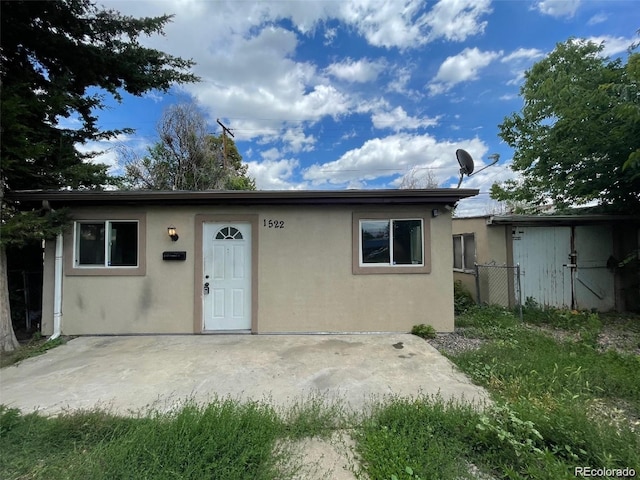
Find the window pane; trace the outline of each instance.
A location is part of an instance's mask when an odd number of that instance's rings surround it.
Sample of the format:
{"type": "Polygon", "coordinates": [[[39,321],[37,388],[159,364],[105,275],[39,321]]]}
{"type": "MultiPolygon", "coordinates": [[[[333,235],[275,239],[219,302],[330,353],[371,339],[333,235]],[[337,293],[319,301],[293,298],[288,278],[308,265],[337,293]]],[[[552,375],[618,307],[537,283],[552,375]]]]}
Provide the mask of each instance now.
{"type": "Polygon", "coordinates": [[[453,268],[458,269],[462,269],[462,237],[458,235],[453,237],[453,243],[454,261],[453,268]]]}
{"type": "Polygon", "coordinates": [[[216,240],[235,239],[242,240],[243,237],[240,231],[234,227],[222,227],[218,232],[215,238],[216,240]]]}
{"type": "Polygon", "coordinates": [[[390,263],[389,236],[389,220],[378,221],[370,220],[361,222],[362,254],[362,263],[390,263]]]}
{"type": "Polygon", "coordinates": [[[422,234],[422,224],[421,220],[394,220],[393,250],[394,264],[400,265],[415,264],[422,264],[422,247],[423,243],[422,234]]]}
{"type": "Polygon", "coordinates": [[[464,235],[464,269],[470,269],[474,268],[475,258],[475,239],[473,234],[469,235],[464,235]]]}
{"type": "Polygon", "coordinates": [[[138,226],[136,222],[111,222],[110,253],[110,266],[137,266],[138,237],[138,226]]]}
{"type": "Polygon", "coordinates": [[[78,245],[79,250],[78,257],[78,263],[81,265],[99,265],[104,266],[105,258],[105,223],[80,223],[78,229],[79,242],[78,245]]]}

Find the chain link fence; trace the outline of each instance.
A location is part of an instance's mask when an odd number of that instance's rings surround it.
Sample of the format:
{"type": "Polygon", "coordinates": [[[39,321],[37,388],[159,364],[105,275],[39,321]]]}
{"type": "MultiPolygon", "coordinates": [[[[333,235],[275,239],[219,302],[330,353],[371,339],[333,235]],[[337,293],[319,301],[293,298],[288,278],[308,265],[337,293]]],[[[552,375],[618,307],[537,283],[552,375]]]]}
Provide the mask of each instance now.
{"type": "Polygon", "coordinates": [[[518,263],[514,266],[491,264],[475,264],[476,297],[478,304],[499,305],[509,309],[518,308],[520,317],[522,321],[522,298],[520,278],[520,267],[518,263]]]}

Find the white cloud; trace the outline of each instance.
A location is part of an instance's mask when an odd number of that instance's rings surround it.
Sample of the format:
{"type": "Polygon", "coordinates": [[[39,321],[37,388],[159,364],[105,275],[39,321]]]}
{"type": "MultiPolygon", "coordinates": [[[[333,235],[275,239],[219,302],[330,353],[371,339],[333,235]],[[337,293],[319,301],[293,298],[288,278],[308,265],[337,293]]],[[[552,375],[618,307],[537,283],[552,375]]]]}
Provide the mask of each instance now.
{"type": "Polygon", "coordinates": [[[626,52],[630,45],[634,42],[634,38],[616,37],[608,36],[589,37],[587,40],[597,44],[604,44],[602,55],[607,57],[611,56],[615,56],[621,53],[626,52]]]}
{"type": "Polygon", "coordinates": [[[123,173],[123,164],[129,159],[146,154],[146,150],[149,144],[138,138],[125,134],[120,134],[110,140],[91,141],[76,144],[75,147],[81,154],[95,154],[87,162],[105,164],[109,167],[108,172],[113,175],[118,175],[123,173]]]}
{"type": "Polygon", "coordinates": [[[113,7],[125,14],[145,16],[176,12],[175,19],[165,27],[165,35],[142,40],[147,45],[184,58],[193,58],[196,63],[192,71],[203,80],[199,83],[180,86],[179,90],[190,95],[206,113],[211,124],[218,118],[227,118],[236,135],[236,140],[291,139],[290,151],[305,150],[312,142],[310,136],[300,145],[300,136],[287,133],[292,127],[312,124],[327,116],[335,117],[346,113],[352,105],[348,96],[330,84],[327,77],[313,63],[296,61],[294,57],[299,44],[298,33],[273,25],[274,21],[281,18],[290,18],[300,32],[311,32],[317,22],[330,15],[335,16],[339,4],[331,2],[208,2],[170,1],[111,2],[107,7],[113,7]]]}
{"type": "Polygon", "coordinates": [[[164,97],[156,92],[155,91],[151,91],[143,94],[143,98],[146,98],[151,100],[156,103],[162,102],[164,97]]]}
{"type": "Polygon", "coordinates": [[[413,130],[424,127],[434,126],[438,124],[438,118],[431,118],[427,117],[421,118],[408,116],[405,110],[400,105],[391,111],[385,111],[377,112],[372,115],[372,122],[375,128],[382,129],[390,129],[397,132],[403,130],[413,130]]]}
{"type": "Polygon", "coordinates": [[[535,60],[539,59],[545,56],[545,53],[538,49],[533,48],[529,49],[520,48],[503,57],[499,60],[503,63],[508,64],[512,74],[512,78],[506,82],[507,85],[514,86],[518,86],[523,83],[525,70],[529,68],[535,60]]]}
{"type": "MultiPolygon", "coordinates": [[[[463,217],[489,214],[496,206],[496,201],[490,198],[489,192],[492,184],[497,182],[500,183],[508,179],[514,179],[519,176],[509,168],[511,162],[510,161],[487,168],[478,174],[470,177],[465,177],[460,188],[465,188],[478,189],[481,193],[477,196],[462,200],[459,202],[455,212],[456,217],[463,217]]],[[[456,187],[457,181],[444,186],[449,187],[456,187]]]]}
{"type": "Polygon", "coordinates": [[[327,28],[325,31],[324,36],[325,40],[323,45],[327,46],[331,45],[335,39],[337,35],[337,29],[335,28],[327,28]]]}
{"type": "Polygon", "coordinates": [[[455,156],[455,149],[463,148],[479,157],[487,152],[487,146],[477,138],[458,142],[446,141],[439,141],[431,135],[412,135],[404,133],[400,133],[381,138],[367,140],[361,147],[348,151],[337,160],[320,164],[315,164],[303,171],[303,178],[314,186],[341,185],[356,181],[363,182],[404,174],[412,168],[418,166],[433,168],[440,183],[450,176],[455,175],[459,169],[455,156]]]}
{"type": "MultiPolygon", "coordinates": [[[[212,119],[218,116],[231,119],[239,139],[279,138],[299,140],[299,136],[284,135],[292,123],[298,125],[304,122],[314,123],[327,116],[335,117],[346,113],[352,105],[347,95],[328,83],[312,64],[301,62],[296,62],[289,58],[298,43],[293,32],[277,28],[268,28],[251,38],[235,37],[227,49],[213,51],[194,69],[204,82],[184,87],[209,113],[212,119]]],[[[299,151],[301,144],[291,144],[291,151],[299,151]]]]}
{"type": "Polygon", "coordinates": [[[501,96],[500,95],[499,99],[505,101],[510,101],[518,98],[518,95],[516,94],[505,94],[501,96]]]}
{"type": "Polygon", "coordinates": [[[227,119],[238,141],[253,140],[264,143],[276,140],[290,143],[282,151],[297,152],[312,149],[316,140],[304,130],[327,117],[336,118],[364,110],[373,111],[365,92],[344,90],[344,86],[331,84],[334,77],[353,83],[374,82],[384,72],[399,72],[387,89],[418,98],[421,94],[407,88],[412,72],[403,64],[391,69],[384,59],[339,60],[326,68],[296,58],[304,36],[311,36],[318,30],[325,43],[332,45],[343,28],[357,33],[370,45],[387,48],[410,49],[441,38],[458,41],[482,32],[485,27],[482,17],[490,12],[489,0],[442,0],[432,7],[422,0],[354,0],[342,2],[226,1],[207,2],[183,0],[138,0],[132,2],[105,0],[106,6],[136,17],[176,13],[165,29],[165,35],[140,39],[145,45],[185,58],[192,58],[196,63],[193,69],[203,82],[178,87],[179,91],[191,97],[206,112],[211,124],[218,118],[227,119]],[[281,20],[289,20],[293,28],[277,26],[281,20]]]}
{"type": "Polygon", "coordinates": [[[422,94],[412,89],[407,88],[413,73],[412,68],[405,66],[401,67],[391,69],[395,76],[389,83],[387,87],[387,91],[398,93],[406,96],[410,96],[417,99],[422,97],[422,94]]]}
{"type": "MultiPolygon", "coordinates": [[[[397,107],[395,92],[415,100],[427,93],[413,91],[418,53],[407,50],[435,41],[459,42],[484,32],[491,9],[491,0],[441,0],[436,3],[418,0],[254,1],[138,0],[134,1],[105,0],[106,6],[137,17],[176,13],[175,17],[165,30],[166,35],[140,40],[146,45],[196,62],[195,73],[203,79],[202,83],[180,87],[180,93],[195,100],[215,126],[215,118],[223,118],[234,131],[236,141],[253,140],[247,155],[249,171],[262,189],[288,189],[319,185],[361,187],[372,181],[393,183],[394,178],[417,166],[433,168],[441,183],[457,176],[456,148],[465,148],[477,158],[486,153],[488,147],[480,140],[440,140],[431,135],[410,135],[402,131],[436,125],[438,118],[421,118],[412,107],[397,107]],[[326,151],[319,149],[315,165],[303,170],[295,154],[315,150],[321,142],[354,142],[356,135],[364,135],[361,118],[351,124],[341,123],[336,127],[320,122],[328,117],[338,119],[357,114],[370,114],[375,128],[391,128],[394,134],[364,142],[360,147],[325,159],[326,151]],[[344,35],[358,37],[357,44],[368,58],[343,60],[337,50],[344,35]],[[364,50],[364,42],[376,47],[403,50],[400,60],[379,58],[380,51],[364,50]],[[325,44],[324,57],[308,50],[314,37],[325,44]],[[372,93],[361,84],[382,80],[386,83],[372,93]],[[322,133],[310,133],[309,127],[320,125],[322,133]],[[334,77],[356,85],[334,82],[334,77]],[[325,62],[328,56],[334,63],[327,67],[325,62]]],[[[470,48],[444,61],[429,88],[431,93],[444,92],[461,82],[476,80],[482,70],[503,53],[470,48]]],[[[509,66],[532,61],[539,52],[534,49],[519,49],[506,57],[509,66]]],[[[398,52],[386,51],[390,57],[398,52]]]]}
{"type": "Polygon", "coordinates": [[[300,189],[304,188],[304,184],[296,184],[290,180],[299,164],[298,160],[292,159],[284,159],[278,160],[272,159],[268,159],[258,162],[251,161],[247,163],[248,167],[248,175],[255,179],[257,188],[263,190],[285,190],[300,189]]]}
{"type": "Polygon", "coordinates": [[[604,13],[600,13],[593,16],[588,20],[587,25],[591,26],[606,22],[608,19],[608,15],[604,13]]]}
{"type": "Polygon", "coordinates": [[[470,36],[479,34],[483,32],[488,22],[479,20],[482,16],[491,12],[490,4],[490,0],[440,0],[424,18],[425,23],[430,27],[430,29],[427,39],[432,40],[442,38],[453,41],[463,41],[470,36]]]}
{"type": "Polygon", "coordinates": [[[524,80],[525,76],[525,70],[523,69],[524,70],[520,70],[513,73],[513,78],[512,78],[506,82],[506,85],[511,86],[518,86],[522,84],[524,80]]]}
{"type": "Polygon", "coordinates": [[[569,18],[573,17],[581,2],[581,0],[543,0],[538,2],[535,6],[541,13],[558,18],[561,17],[565,17],[569,18]]]}
{"type": "Polygon", "coordinates": [[[277,160],[282,156],[280,151],[276,148],[275,147],[261,152],[261,157],[262,155],[263,160],[265,160],[273,162],[277,160]]]}
{"type": "Polygon", "coordinates": [[[419,45],[424,42],[422,27],[424,14],[419,13],[423,6],[423,2],[419,0],[360,0],[348,2],[341,2],[340,18],[357,29],[367,40],[371,45],[389,48],[394,47],[405,48],[419,45]]]}
{"type": "Polygon", "coordinates": [[[502,57],[500,61],[503,63],[511,63],[511,62],[524,60],[525,61],[530,61],[535,60],[544,56],[545,54],[541,50],[534,48],[527,49],[523,48],[519,48],[511,53],[502,57]]]}
{"type": "Polygon", "coordinates": [[[481,51],[477,48],[467,48],[457,55],[449,57],[442,63],[435,78],[428,86],[430,93],[433,95],[446,92],[458,83],[477,79],[479,71],[489,65],[492,61],[501,56],[502,52],[486,51],[481,51]]]}
{"type": "Polygon", "coordinates": [[[379,74],[385,69],[386,63],[382,60],[371,61],[368,59],[352,60],[351,58],[347,58],[341,62],[329,65],[326,69],[327,73],[341,80],[357,83],[364,83],[376,80],[379,74]]]}
{"type": "Polygon", "coordinates": [[[295,128],[288,128],[280,139],[290,146],[287,150],[295,153],[303,151],[307,152],[313,150],[314,145],[316,142],[316,138],[312,135],[306,135],[301,127],[295,128]]]}

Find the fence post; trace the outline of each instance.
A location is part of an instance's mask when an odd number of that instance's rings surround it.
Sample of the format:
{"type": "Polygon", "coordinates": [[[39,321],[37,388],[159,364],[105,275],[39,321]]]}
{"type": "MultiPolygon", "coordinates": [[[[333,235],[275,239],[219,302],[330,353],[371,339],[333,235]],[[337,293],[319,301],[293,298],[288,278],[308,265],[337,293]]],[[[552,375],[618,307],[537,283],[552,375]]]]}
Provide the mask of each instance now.
{"type": "Polygon", "coordinates": [[[475,276],[476,296],[476,301],[478,305],[481,305],[480,287],[479,272],[479,265],[476,263],[474,263],[475,272],[475,276]]]}

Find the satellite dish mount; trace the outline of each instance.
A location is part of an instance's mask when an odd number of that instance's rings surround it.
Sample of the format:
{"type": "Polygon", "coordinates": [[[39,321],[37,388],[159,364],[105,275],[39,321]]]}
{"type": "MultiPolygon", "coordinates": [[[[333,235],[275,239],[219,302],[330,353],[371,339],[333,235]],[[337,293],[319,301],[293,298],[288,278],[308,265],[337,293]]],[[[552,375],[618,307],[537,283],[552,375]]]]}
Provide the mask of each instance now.
{"type": "MultiPolygon", "coordinates": [[[[459,188],[462,182],[464,175],[467,175],[469,178],[474,172],[474,161],[471,155],[466,151],[462,149],[456,149],[456,157],[460,166],[460,171],[459,169],[460,176],[457,188],[459,188]]],[[[493,154],[488,157],[494,161],[474,173],[478,173],[483,170],[495,164],[499,161],[500,155],[498,154],[493,154]]]]}

